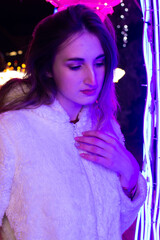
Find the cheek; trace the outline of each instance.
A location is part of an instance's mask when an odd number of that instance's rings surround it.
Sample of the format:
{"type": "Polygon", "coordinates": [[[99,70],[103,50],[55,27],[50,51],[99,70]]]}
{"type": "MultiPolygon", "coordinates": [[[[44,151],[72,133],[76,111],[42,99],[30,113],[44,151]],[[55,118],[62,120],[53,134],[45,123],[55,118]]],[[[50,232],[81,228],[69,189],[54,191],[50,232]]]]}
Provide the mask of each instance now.
{"type": "Polygon", "coordinates": [[[57,87],[59,87],[65,89],[69,91],[73,91],[71,90],[77,87],[75,86],[78,86],[80,81],[79,80],[80,78],[76,73],[68,71],[60,71],[62,72],[57,71],[57,73],[55,75],[55,80],[57,87]]]}
{"type": "Polygon", "coordinates": [[[59,76],[57,79],[56,77],[55,83],[56,81],[57,90],[67,94],[67,93],[70,94],[73,90],[74,92],[74,83],[70,81],[69,80],[64,74],[64,76],[63,75],[59,76]]]}

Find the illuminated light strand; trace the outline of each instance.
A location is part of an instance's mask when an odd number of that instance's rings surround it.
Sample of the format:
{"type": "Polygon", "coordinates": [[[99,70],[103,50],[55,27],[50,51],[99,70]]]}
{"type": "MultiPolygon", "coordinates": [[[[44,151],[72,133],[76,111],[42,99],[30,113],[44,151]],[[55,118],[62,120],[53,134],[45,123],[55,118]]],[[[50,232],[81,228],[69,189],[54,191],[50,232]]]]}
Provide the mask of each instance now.
{"type": "Polygon", "coordinates": [[[16,53],[16,51],[8,52],[4,55],[8,56],[13,56],[22,55],[23,53],[23,51],[22,50],[18,50],[16,53]]]}
{"type": "Polygon", "coordinates": [[[160,61],[159,57],[160,49],[159,45],[160,29],[159,23],[160,21],[160,8],[158,0],[141,0],[141,6],[145,24],[144,23],[143,46],[144,58],[146,67],[147,77],[147,98],[145,110],[144,121],[144,158],[145,166],[143,170],[143,174],[147,180],[148,193],[146,201],[144,205],[141,209],[137,219],[137,223],[135,235],[135,240],[139,239],[144,240],[159,240],[160,234],[160,180],[160,114],[160,61]],[[154,130],[156,130],[157,141],[156,150],[156,157],[157,158],[153,159],[153,152],[154,130]],[[155,183],[153,183],[153,179],[155,179],[155,183]],[[156,172],[153,171],[156,167],[156,172]],[[156,101],[155,98],[155,92],[156,94],[156,101]]]}
{"type": "MultiPolygon", "coordinates": [[[[127,34],[128,30],[128,25],[124,24],[126,25],[123,25],[123,30],[121,31],[121,35],[123,35],[123,45],[122,45],[124,49],[127,45],[128,41],[128,32],[127,34]]],[[[128,7],[125,7],[125,2],[124,4],[123,0],[121,2],[121,6],[123,9],[123,10],[125,13],[120,14],[120,21],[124,21],[126,18],[125,14],[129,11],[128,7]]],[[[119,26],[120,29],[121,26],[120,25],[117,25],[117,28],[119,26]]]]}
{"type": "Polygon", "coordinates": [[[153,129],[153,103],[154,99],[153,95],[154,95],[152,91],[151,92],[152,84],[152,78],[153,72],[152,67],[153,63],[152,54],[152,39],[151,41],[152,36],[148,35],[148,32],[150,32],[149,28],[151,28],[151,26],[147,24],[152,20],[151,6],[149,2],[146,2],[144,16],[144,20],[146,23],[144,26],[144,38],[143,43],[144,57],[146,66],[147,76],[147,98],[145,110],[144,121],[144,155],[145,167],[143,170],[143,174],[145,177],[147,181],[148,195],[146,201],[144,205],[144,213],[141,225],[144,225],[143,230],[143,234],[141,234],[141,239],[143,239],[150,240],[151,226],[152,218],[151,213],[152,206],[153,184],[153,180],[151,168],[151,161],[153,161],[152,157],[150,153],[152,152],[153,129]]]}
{"type": "MultiPolygon", "coordinates": [[[[143,207],[142,207],[137,219],[137,223],[135,235],[135,240],[139,239],[139,235],[140,235],[140,239],[145,239],[150,240],[149,238],[151,230],[151,215],[152,193],[152,182],[153,182],[152,178],[150,162],[150,152],[152,144],[151,139],[152,132],[150,131],[152,128],[152,114],[150,110],[150,108],[152,100],[151,89],[152,71],[152,56],[151,43],[148,39],[148,24],[144,24],[143,41],[143,45],[144,59],[146,68],[147,76],[147,86],[148,84],[147,93],[147,98],[145,110],[144,121],[144,163],[143,174],[144,176],[147,180],[147,188],[149,193],[147,197],[146,201],[143,207]],[[141,232],[139,228],[139,227],[141,226],[141,232]]],[[[147,10],[151,8],[150,7],[149,2],[143,2],[143,0],[141,4],[144,18],[144,22],[149,22],[151,18],[150,15],[150,11],[147,10]]]]}
{"type": "Polygon", "coordinates": [[[156,181],[157,185],[156,186],[155,201],[153,217],[153,229],[154,239],[159,239],[160,219],[160,213],[159,207],[160,203],[160,199],[159,195],[160,191],[160,141],[158,138],[160,135],[159,123],[160,119],[160,109],[159,105],[160,93],[159,94],[160,88],[159,84],[160,79],[159,72],[160,67],[159,58],[159,38],[160,34],[159,27],[159,21],[160,19],[158,15],[159,13],[158,8],[159,10],[159,2],[155,0],[153,0],[154,21],[154,25],[155,41],[155,50],[156,48],[155,55],[155,74],[157,82],[156,83],[157,88],[156,95],[156,110],[157,116],[156,120],[157,136],[157,149],[156,164],[157,162],[156,181]]]}
{"type": "MultiPolygon", "coordinates": [[[[153,160],[151,154],[153,148],[154,120],[153,122],[154,115],[153,117],[154,94],[151,89],[152,87],[153,82],[152,81],[153,73],[152,64],[153,66],[152,51],[152,39],[151,41],[152,36],[148,35],[149,30],[152,26],[148,25],[148,23],[146,23],[144,27],[145,32],[143,46],[144,44],[144,55],[146,66],[147,76],[147,98],[145,111],[144,120],[144,133],[143,131],[144,137],[144,160],[146,160],[145,165],[146,165],[144,169],[143,168],[143,173],[147,181],[148,195],[146,201],[144,205],[144,213],[142,223],[142,225],[144,225],[143,231],[143,235],[141,235],[141,239],[151,240],[150,239],[151,229],[152,215],[151,208],[152,210],[152,206],[153,184],[153,178],[151,168],[151,163],[153,160]]],[[[146,5],[147,9],[145,18],[145,22],[149,22],[151,21],[152,15],[151,11],[151,7],[148,3],[148,5],[146,5]],[[147,10],[149,9],[150,11],[147,10]]]]}

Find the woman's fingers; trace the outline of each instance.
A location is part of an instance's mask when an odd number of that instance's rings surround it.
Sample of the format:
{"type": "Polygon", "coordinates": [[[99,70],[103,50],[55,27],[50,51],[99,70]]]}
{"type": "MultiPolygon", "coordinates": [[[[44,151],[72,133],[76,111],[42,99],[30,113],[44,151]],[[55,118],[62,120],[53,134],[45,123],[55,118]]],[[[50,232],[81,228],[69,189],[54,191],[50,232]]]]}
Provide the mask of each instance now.
{"type": "Polygon", "coordinates": [[[110,168],[111,170],[111,165],[112,163],[110,158],[106,158],[99,155],[86,153],[80,153],[80,156],[85,159],[101,165],[107,168],[110,168]]]}
{"type": "Polygon", "coordinates": [[[99,131],[88,131],[83,133],[83,136],[75,137],[76,142],[76,146],[77,148],[88,152],[91,154],[96,154],[103,157],[108,159],[112,159],[115,155],[116,154],[117,156],[118,152],[119,144],[117,140],[110,136],[103,133],[99,131]]]}
{"type": "Polygon", "coordinates": [[[107,158],[106,150],[105,150],[102,148],[98,146],[90,144],[86,144],[86,141],[85,143],[81,142],[77,142],[79,143],[77,144],[76,145],[77,148],[87,152],[91,154],[92,154],[96,155],[95,154],[100,156],[103,157],[107,158]]]}
{"type": "Polygon", "coordinates": [[[86,153],[80,153],[80,156],[86,159],[96,163],[101,164],[102,161],[102,157],[97,155],[93,155],[86,153]]]}
{"type": "Polygon", "coordinates": [[[110,149],[107,148],[115,148],[120,144],[115,137],[109,135],[99,131],[87,131],[82,133],[83,135],[84,136],[75,137],[76,142],[81,143],[87,144],[99,147],[100,148],[104,149],[110,152],[110,149]]]}
{"type": "Polygon", "coordinates": [[[82,142],[83,143],[87,145],[90,145],[97,146],[102,149],[104,149],[106,146],[106,142],[105,142],[102,140],[96,137],[92,136],[82,136],[80,137],[75,137],[75,139],[79,144],[80,145],[82,146],[82,142]]]}
{"type": "Polygon", "coordinates": [[[75,144],[77,148],[82,150],[86,152],[87,153],[81,153],[80,156],[86,159],[100,164],[113,170],[117,171],[117,167],[115,165],[116,161],[113,161],[113,159],[116,160],[114,156],[115,156],[116,146],[113,147],[112,144],[108,143],[109,142],[104,141],[105,137],[103,135],[103,140],[101,139],[100,138],[101,134],[95,134],[94,132],[94,137],[90,130],[89,135],[89,137],[87,133],[87,136],[76,137],[75,139],[77,143],[75,144]]]}
{"type": "Polygon", "coordinates": [[[77,148],[82,150],[86,152],[84,153],[80,153],[81,157],[82,157],[87,160],[100,164],[103,166],[108,168],[118,173],[121,177],[121,182],[122,186],[132,186],[136,182],[139,170],[138,166],[137,168],[138,163],[137,162],[130,152],[128,152],[126,148],[113,136],[102,132],[100,131],[87,131],[82,133],[84,135],[75,138],[76,142],[78,143],[77,148]]]}
{"type": "Polygon", "coordinates": [[[117,141],[117,139],[113,136],[110,134],[105,133],[101,131],[93,130],[89,131],[82,132],[82,135],[85,136],[91,137],[95,137],[104,141],[105,142],[109,143],[114,145],[117,141]]]}

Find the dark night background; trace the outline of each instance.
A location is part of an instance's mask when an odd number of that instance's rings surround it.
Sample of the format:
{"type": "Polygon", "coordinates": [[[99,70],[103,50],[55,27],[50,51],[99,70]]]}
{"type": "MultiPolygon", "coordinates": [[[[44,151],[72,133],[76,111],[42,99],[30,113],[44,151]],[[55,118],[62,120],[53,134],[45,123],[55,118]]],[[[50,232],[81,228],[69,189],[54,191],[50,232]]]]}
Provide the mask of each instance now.
{"type": "MultiPolygon", "coordinates": [[[[116,30],[117,42],[119,53],[119,67],[125,70],[126,72],[125,76],[116,84],[116,90],[121,109],[121,110],[118,114],[118,119],[121,125],[122,132],[124,133],[126,140],[126,146],[135,156],[140,164],[142,164],[143,129],[143,116],[145,101],[145,95],[146,89],[141,85],[145,85],[146,81],[142,47],[143,23],[142,15],[137,0],[124,0],[122,5],[115,6],[113,15],[109,15],[112,22],[116,30]],[[124,25],[128,25],[127,38],[126,46],[124,48],[123,43],[124,25]],[[125,18],[120,18],[122,14],[125,18]]],[[[24,61],[25,52],[31,38],[32,32],[35,26],[40,20],[49,15],[52,14],[54,9],[52,5],[44,0],[1,0],[0,5],[0,52],[4,55],[6,62],[11,61],[13,66],[21,65],[24,61]],[[22,50],[24,54],[11,57],[6,54],[10,53],[8,52],[22,50]]]]}

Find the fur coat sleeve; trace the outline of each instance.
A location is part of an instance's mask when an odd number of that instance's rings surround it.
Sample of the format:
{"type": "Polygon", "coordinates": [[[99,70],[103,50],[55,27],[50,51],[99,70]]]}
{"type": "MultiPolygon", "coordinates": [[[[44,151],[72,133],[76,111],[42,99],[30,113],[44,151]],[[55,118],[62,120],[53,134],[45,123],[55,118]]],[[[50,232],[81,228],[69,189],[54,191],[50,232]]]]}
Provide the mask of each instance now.
{"type": "Polygon", "coordinates": [[[1,122],[0,131],[0,225],[1,227],[2,223],[3,216],[9,203],[11,190],[14,173],[15,165],[15,149],[13,143],[11,139],[8,130],[7,132],[7,127],[1,125],[3,124],[1,122]]]}
{"type": "MultiPolygon", "coordinates": [[[[135,196],[133,200],[132,201],[125,195],[121,186],[119,186],[119,190],[121,202],[121,210],[120,214],[121,218],[121,229],[122,233],[131,225],[136,218],[139,211],[139,208],[145,200],[147,192],[147,187],[146,182],[142,174],[140,172],[139,175],[137,186],[137,191],[135,196]]],[[[120,126],[115,122],[114,121],[113,126],[114,130],[119,140],[122,144],[123,145],[125,145],[125,139],[120,129],[120,126]]]]}

